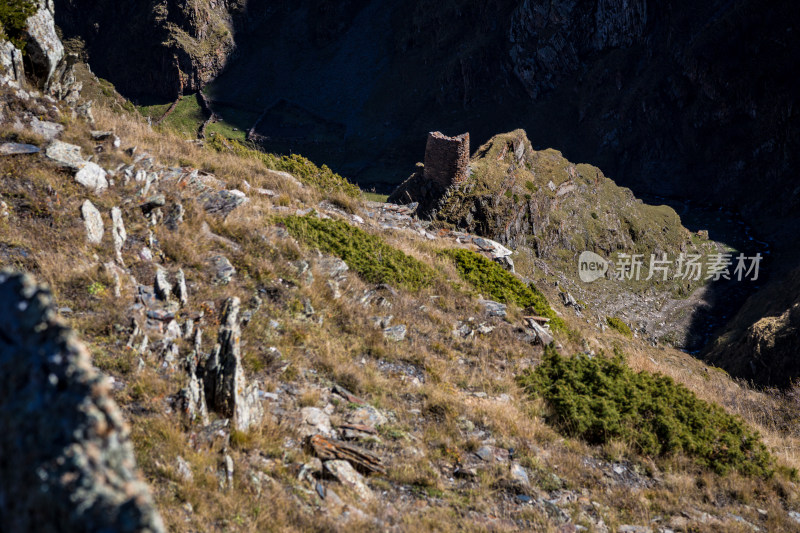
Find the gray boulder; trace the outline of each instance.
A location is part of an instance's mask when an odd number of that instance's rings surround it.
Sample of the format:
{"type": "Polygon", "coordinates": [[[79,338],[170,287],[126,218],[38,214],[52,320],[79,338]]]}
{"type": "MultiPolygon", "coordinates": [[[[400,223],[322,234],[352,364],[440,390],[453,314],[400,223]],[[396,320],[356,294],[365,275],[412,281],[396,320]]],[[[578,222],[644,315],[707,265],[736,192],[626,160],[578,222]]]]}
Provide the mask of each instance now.
{"type": "Polygon", "coordinates": [[[35,117],[31,121],[30,126],[32,132],[44,138],[49,141],[54,139],[63,132],[64,128],[65,127],[60,124],[48,121],[42,121],[35,117]]]}
{"type": "Polygon", "coordinates": [[[75,181],[97,194],[100,193],[108,188],[107,173],[104,169],[95,163],[91,162],[87,162],[79,169],[75,176],[75,181]]]}
{"type": "Polygon", "coordinates": [[[4,41],[0,43],[0,81],[4,84],[9,84],[20,85],[25,79],[21,51],[14,46],[11,42],[4,41]]]}
{"type": "Polygon", "coordinates": [[[486,315],[491,316],[489,317],[505,318],[507,314],[507,305],[495,301],[489,300],[479,300],[479,302],[484,308],[486,315]]]}
{"type": "Polygon", "coordinates": [[[78,146],[55,140],[48,145],[45,152],[46,157],[52,160],[58,164],[76,171],[80,170],[84,166],[86,162],[81,154],[81,148],[78,146]]]}
{"type": "Polygon", "coordinates": [[[117,262],[121,265],[124,265],[121,253],[127,239],[127,235],[122,216],[121,208],[115,206],[111,211],[112,225],[113,223],[112,231],[112,235],[115,253],[117,262]]]}
{"type": "Polygon", "coordinates": [[[112,397],[110,383],[92,367],[89,352],[58,316],[48,289],[37,286],[31,276],[4,271],[0,273],[0,376],[0,448],[4,460],[0,461],[0,513],[3,531],[36,531],[42,533],[92,531],[142,532],[159,533],[165,530],[149,490],[138,472],[127,425],[112,397]]]}
{"type": "Polygon", "coordinates": [[[104,231],[104,224],[100,213],[90,200],[86,200],[82,205],[81,212],[85,227],[87,236],[87,241],[93,244],[98,244],[102,242],[104,231]]]}
{"type": "Polygon", "coordinates": [[[42,89],[48,87],[56,68],[64,57],[64,47],[56,32],[53,14],[53,0],[40,0],[38,11],[27,19],[27,26],[26,31],[27,35],[26,54],[32,64],[33,74],[42,89]]]}

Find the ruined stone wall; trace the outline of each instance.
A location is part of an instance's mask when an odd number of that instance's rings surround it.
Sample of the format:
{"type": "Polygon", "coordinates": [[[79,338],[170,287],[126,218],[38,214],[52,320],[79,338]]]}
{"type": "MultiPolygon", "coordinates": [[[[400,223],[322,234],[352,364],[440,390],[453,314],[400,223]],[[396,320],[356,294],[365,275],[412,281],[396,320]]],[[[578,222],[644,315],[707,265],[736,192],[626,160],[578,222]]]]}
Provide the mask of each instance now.
{"type": "Polygon", "coordinates": [[[424,166],[424,174],[426,179],[436,183],[445,189],[451,185],[467,180],[470,153],[469,142],[469,134],[465,133],[455,137],[448,137],[439,132],[430,132],[428,138],[426,148],[424,166]]]}

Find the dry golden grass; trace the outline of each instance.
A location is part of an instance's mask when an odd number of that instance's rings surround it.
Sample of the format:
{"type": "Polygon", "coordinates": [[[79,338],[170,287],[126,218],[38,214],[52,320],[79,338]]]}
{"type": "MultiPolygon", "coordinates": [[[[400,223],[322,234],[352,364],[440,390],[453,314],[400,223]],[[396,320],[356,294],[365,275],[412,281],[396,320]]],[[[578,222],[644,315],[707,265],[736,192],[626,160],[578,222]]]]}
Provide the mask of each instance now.
{"type": "MultiPolygon", "coordinates": [[[[176,231],[155,227],[161,262],[168,270],[184,269],[192,298],[184,313],[203,312],[204,347],[214,346],[222,301],[236,295],[249,310],[256,295],[262,304],[242,333],[242,353],[249,379],[259,379],[263,390],[278,391],[286,411],[293,414],[304,406],[325,407],[333,384],[341,385],[383,411],[390,421],[378,430],[381,442],[374,448],[386,458],[388,475],[368,478],[376,493],[386,492],[382,503],[366,504],[338,485],[331,484],[347,506],[378,516],[389,512],[402,530],[508,530],[521,527],[539,532],[557,529],[540,507],[516,505],[507,469],[492,464],[474,480],[451,480],[454,468],[484,443],[474,430],[485,431],[496,447],[515,448],[515,458],[530,471],[532,497],[554,498],[569,490],[578,499],[564,507],[578,524],[592,508],[612,528],[625,523],[647,524],[657,516],[678,516],[691,507],[713,514],[735,513],[767,530],[787,529],[785,509],[798,506],[795,483],[782,472],[770,480],[714,476],[682,457],[666,460],[642,458],[622,442],[599,448],[564,438],[544,422],[548,407],[520,391],[514,377],[539,360],[542,348],[525,343],[516,331],[522,312],[511,305],[507,321],[487,318],[451,262],[437,253],[441,243],[429,243],[406,231],[383,231],[368,222],[368,231],[378,233],[392,246],[433,267],[439,275],[432,285],[416,292],[382,293],[391,307],[359,302],[365,292],[375,288],[351,272],[340,286],[342,297],[336,300],[315,263],[319,254],[276,234],[270,218],[273,205],[317,205],[319,192],[284,181],[255,161],[207,150],[164,131],[153,131],[142,120],[96,108],[97,128],[114,130],[164,163],[189,165],[211,171],[233,187],[268,187],[282,195],[274,200],[255,195],[224,221],[208,215],[192,201],[184,199],[185,223],[176,231]],[[238,271],[229,285],[212,284],[208,257],[223,253],[238,271]],[[387,341],[370,319],[389,315],[409,328],[406,341],[387,341]],[[496,326],[492,334],[464,339],[452,335],[456,323],[470,318],[496,326]],[[636,482],[651,485],[630,487],[607,476],[609,462],[624,462],[637,470],[636,482]],[[301,258],[310,261],[315,280],[309,286],[289,263],[301,258]],[[313,318],[303,315],[305,299],[316,309],[313,318]],[[766,509],[767,519],[760,518],[755,508],[766,509]]],[[[98,265],[114,256],[109,235],[99,247],[86,244],[78,207],[86,195],[67,175],[39,159],[18,162],[0,158],[0,185],[14,215],[10,222],[0,222],[0,245],[20,245],[32,254],[22,262],[54,287],[59,304],[73,307],[73,323],[89,342],[97,363],[125,383],[116,396],[130,418],[137,457],[171,531],[335,530],[343,527],[309,483],[297,480],[299,466],[310,460],[290,416],[279,419],[269,414],[261,430],[232,434],[230,444],[199,445],[172,410],[170,399],[185,383],[185,375],[156,371],[156,361],[137,373],[135,353],[122,347],[129,330],[122,302],[132,302],[131,283],[123,283],[122,301],[111,293],[90,294],[89,287],[97,283],[109,288],[112,281],[98,265]],[[221,489],[217,475],[224,453],[230,454],[235,464],[233,489],[221,489]],[[182,480],[177,470],[178,455],[190,464],[194,480],[182,480]]],[[[800,468],[800,436],[786,421],[798,408],[789,397],[754,390],[676,350],[657,348],[591,327],[562,306],[553,287],[541,287],[572,333],[556,336],[565,353],[581,350],[584,339],[592,349],[609,353],[621,342],[632,369],[665,374],[754,425],[785,468],[800,468]]],[[[122,255],[139,283],[151,283],[155,267],[136,258],[148,226],[135,203],[122,206],[131,242],[122,255]]],[[[106,218],[109,209],[136,191],[117,185],[114,191],[93,200],[106,218]]],[[[70,122],[66,137],[85,144],[86,127],[70,122]]],[[[347,212],[360,212],[357,200],[336,197],[329,200],[347,212]]],[[[720,526],[692,524],[693,530],[734,530],[743,526],[729,520],[720,526]]],[[[372,522],[354,517],[347,529],[375,530],[372,522]]],[[[337,402],[334,422],[345,416],[353,406],[337,402]]],[[[122,153],[107,153],[105,162],[129,162],[122,153]]],[[[179,190],[161,190],[172,200],[179,190]]]]}

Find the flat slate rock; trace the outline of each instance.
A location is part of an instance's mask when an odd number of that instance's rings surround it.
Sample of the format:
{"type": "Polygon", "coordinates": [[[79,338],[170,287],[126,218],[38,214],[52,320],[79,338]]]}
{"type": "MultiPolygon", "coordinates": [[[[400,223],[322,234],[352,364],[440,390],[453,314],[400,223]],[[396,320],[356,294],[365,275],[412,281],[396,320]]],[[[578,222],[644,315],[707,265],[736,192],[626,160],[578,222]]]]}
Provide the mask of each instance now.
{"type": "Polygon", "coordinates": [[[28,154],[32,154],[40,152],[40,150],[37,146],[29,144],[15,143],[2,143],[0,146],[0,155],[11,155],[28,154]]]}

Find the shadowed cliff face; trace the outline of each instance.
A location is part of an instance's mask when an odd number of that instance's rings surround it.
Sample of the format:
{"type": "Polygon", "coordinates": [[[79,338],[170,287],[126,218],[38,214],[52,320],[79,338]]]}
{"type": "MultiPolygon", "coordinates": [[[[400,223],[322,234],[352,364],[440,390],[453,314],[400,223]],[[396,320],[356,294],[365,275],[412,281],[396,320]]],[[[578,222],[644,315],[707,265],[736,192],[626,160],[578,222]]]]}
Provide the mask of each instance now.
{"type": "Polygon", "coordinates": [[[333,5],[317,0],[304,0],[288,6],[266,6],[259,2],[187,0],[101,2],[57,0],[56,19],[67,36],[79,35],[86,41],[92,67],[128,95],[173,98],[180,92],[194,92],[219,75],[235,48],[237,52],[211,89],[215,98],[251,113],[239,113],[237,126],[249,129],[264,110],[268,112],[261,124],[274,149],[301,151],[332,165],[365,184],[389,186],[400,181],[422,153],[426,132],[444,128],[444,134],[470,130],[477,146],[498,132],[524,127],[537,148],[556,147],[574,159],[590,161],[636,192],[694,198],[734,205],[753,214],[788,216],[799,201],[792,178],[800,140],[792,123],[800,81],[792,72],[800,42],[797,10],[787,1],[767,7],[753,0],[717,0],[698,6],[687,0],[648,3],[644,0],[545,1],[495,0],[478,4],[464,0],[399,2],[350,0],[333,5]],[[288,102],[300,127],[294,128],[284,112],[268,113],[278,102],[288,102]]]}
{"type": "Polygon", "coordinates": [[[214,98],[245,111],[236,118],[248,129],[267,110],[261,125],[272,149],[301,151],[336,167],[363,183],[389,187],[404,177],[423,151],[426,132],[444,128],[444,133],[470,131],[477,146],[498,132],[524,127],[537,148],[556,147],[572,158],[591,162],[636,192],[693,198],[734,205],[749,214],[786,217],[794,212],[798,200],[792,176],[800,141],[793,123],[800,83],[792,71],[800,43],[797,11],[786,1],[767,8],[753,0],[715,0],[699,7],[688,0],[649,3],[644,0],[544,1],[494,0],[477,5],[466,0],[399,2],[351,0],[333,6],[317,0],[306,0],[287,6],[265,6],[257,2],[162,1],[146,3],[57,1],[56,19],[68,35],[79,34],[86,40],[93,68],[128,94],[168,97],[198,89],[218,75],[236,46],[237,54],[211,88],[214,98]],[[268,113],[272,106],[288,104],[293,113],[268,113]]]}
{"type": "Polygon", "coordinates": [[[64,0],[56,2],[56,22],[62,29],[66,38],[79,37],[85,42],[93,69],[102,77],[109,79],[126,95],[132,97],[153,97],[173,99],[179,94],[194,92],[204,86],[222,70],[234,48],[234,20],[244,8],[235,0],[170,0],[141,2],[128,0],[109,1],[64,0]]]}

